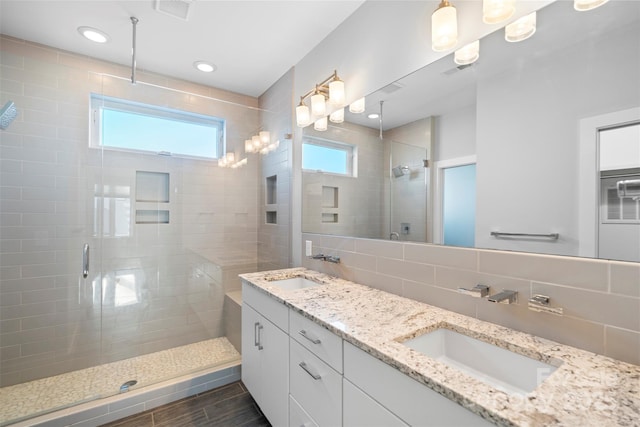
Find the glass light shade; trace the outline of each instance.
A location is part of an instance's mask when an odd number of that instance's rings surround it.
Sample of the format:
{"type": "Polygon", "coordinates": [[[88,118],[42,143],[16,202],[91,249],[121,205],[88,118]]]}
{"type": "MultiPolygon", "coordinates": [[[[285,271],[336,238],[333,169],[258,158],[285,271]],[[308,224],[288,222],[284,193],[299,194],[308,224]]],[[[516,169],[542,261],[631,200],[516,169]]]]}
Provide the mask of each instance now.
{"type": "Polygon", "coordinates": [[[365,99],[364,97],[355,101],[349,105],[349,111],[352,113],[363,113],[365,110],[365,99]]]}
{"type": "Polygon", "coordinates": [[[235,159],[235,154],[232,152],[230,152],[226,154],[226,163],[229,164],[233,163],[235,159]]]}
{"type": "Polygon", "coordinates": [[[322,93],[317,93],[311,96],[311,111],[314,116],[322,116],[326,114],[326,108],[325,97],[322,93]]]}
{"type": "Polygon", "coordinates": [[[466,65],[471,64],[478,60],[479,56],[479,40],[474,41],[457,50],[454,54],[454,62],[459,65],[466,65]]]}
{"type": "Polygon", "coordinates": [[[341,108],[337,110],[330,114],[329,120],[334,123],[343,123],[344,121],[344,108],[341,108]]]}
{"type": "Polygon", "coordinates": [[[256,135],[252,136],[252,142],[254,149],[255,153],[256,152],[259,150],[262,145],[262,143],[259,135],[256,135]]]}
{"type": "Polygon", "coordinates": [[[345,89],[344,82],[338,79],[333,81],[329,85],[329,102],[334,105],[342,106],[345,101],[345,89]]]}
{"type": "Polygon", "coordinates": [[[247,153],[252,153],[254,152],[253,148],[253,144],[251,139],[246,139],[244,145],[246,154],[247,153]]]}
{"type": "Polygon", "coordinates": [[[262,143],[265,144],[269,144],[270,140],[270,132],[268,131],[260,131],[259,133],[259,137],[262,143]]]}
{"type": "Polygon", "coordinates": [[[307,126],[310,122],[310,113],[309,109],[306,105],[302,104],[300,104],[300,105],[296,107],[296,118],[297,126],[299,127],[303,127],[307,126]]]}
{"type": "Polygon", "coordinates": [[[574,0],[574,9],[578,11],[586,11],[594,9],[608,2],[610,0],[574,0]]]}
{"type": "Polygon", "coordinates": [[[515,13],[515,0],[483,0],[483,22],[489,24],[496,24],[508,19],[515,13]]]}
{"type": "Polygon", "coordinates": [[[328,121],[326,116],[314,122],[314,130],[319,131],[326,131],[328,127],[328,121]]]}
{"type": "Polygon", "coordinates": [[[457,14],[456,9],[445,0],[443,0],[437,10],[432,15],[432,49],[435,51],[444,51],[453,48],[457,43],[458,32],[457,27],[457,14]]]}
{"type": "Polygon", "coordinates": [[[536,12],[534,12],[521,18],[510,24],[505,27],[505,40],[509,42],[517,42],[525,40],[530,37],[535,33],[536,29],[536,12]]]}
{"type": "Polygon", "coordinates": [[[218,159],[218,166],[221,167],[226,167],[226,158],[224,157],[222,157],[218,159]]]}

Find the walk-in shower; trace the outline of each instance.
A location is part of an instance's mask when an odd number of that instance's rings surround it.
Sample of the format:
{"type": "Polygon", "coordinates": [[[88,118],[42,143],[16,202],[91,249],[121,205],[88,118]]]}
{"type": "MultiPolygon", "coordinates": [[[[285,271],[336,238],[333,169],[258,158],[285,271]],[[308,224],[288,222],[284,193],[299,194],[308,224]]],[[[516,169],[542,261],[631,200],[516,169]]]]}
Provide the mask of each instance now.
{"type": "MultiPolygon", "coordinates": [[[[241,288],[237,274],[257,270],[258,191],[256,162],[235,169],[218,167],[214,157],[240,150],[245,137],[259,127],[260,113],[255,105],[215,99],[210,88],[141,73],[137,84],[131,86],[127,68],[3,38],[0,60],[15,81],[0,88],[0,101],[13,97],[21,112],[16,118],[13,103],[3,109],[0,158],[1,165],[0,306],[0,425],[101,397],[130,393],[150,384],[220,365],[239,364],[240,309],[234,294],[241,288]],[[135,146],[106,146],[104,138],[125,141],[127,128],[139,131],[144,125],[129,126],[117,121],[126,116],[125,105],[134,109],[159,107],[165,120],[186,112],[175,121],[185,124],[184,116],[206,129],[208,155],[159,155],[153,150],[166,134],[153,125],[134,137],[135,146]],[[5,115],[14,120],[5,130],[5,115]]],[[[191,142],[182,129],[175,135],[179,148],[191,142]]]]}

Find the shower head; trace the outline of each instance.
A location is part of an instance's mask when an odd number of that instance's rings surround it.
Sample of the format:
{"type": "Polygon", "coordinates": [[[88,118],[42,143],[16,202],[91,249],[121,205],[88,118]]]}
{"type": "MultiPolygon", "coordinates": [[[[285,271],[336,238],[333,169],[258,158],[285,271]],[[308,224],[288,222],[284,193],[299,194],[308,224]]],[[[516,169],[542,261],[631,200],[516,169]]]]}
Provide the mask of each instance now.
{"type": "Polygon", "coordinates": [[[397,178],[410,173],[410,170],[408,166],[404,165],[399,165],[391,169],[395,178],[397,178]]]}
{"type": "Polygon", "coordinates": [[[12,101],[8,101],[2,108],[0,111],[0,129],[5,130],[11,123],[17,115],[17,111],[15,105],[12,101]]]}

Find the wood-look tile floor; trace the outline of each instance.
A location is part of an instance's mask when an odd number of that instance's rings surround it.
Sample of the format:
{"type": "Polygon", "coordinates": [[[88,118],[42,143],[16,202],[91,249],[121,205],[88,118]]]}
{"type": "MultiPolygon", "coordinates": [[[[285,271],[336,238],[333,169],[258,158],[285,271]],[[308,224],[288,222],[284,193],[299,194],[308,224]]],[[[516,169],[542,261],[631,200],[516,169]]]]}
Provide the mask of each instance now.
{"type": "Polygon", "coordinates": [[[240,382],[237,382],[187,398],[138,414],[106,424],[102,427],[189,427],[212,426],[220,427],[224,426],[271,427],[244,385],[240,382]]]}

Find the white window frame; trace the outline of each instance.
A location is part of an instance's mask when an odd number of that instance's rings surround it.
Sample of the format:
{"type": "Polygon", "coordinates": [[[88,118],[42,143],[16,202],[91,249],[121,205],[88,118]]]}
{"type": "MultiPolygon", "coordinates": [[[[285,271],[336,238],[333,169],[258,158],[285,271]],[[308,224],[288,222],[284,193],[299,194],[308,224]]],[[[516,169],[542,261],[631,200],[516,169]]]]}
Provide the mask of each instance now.
{"type": "Polygon", "coordinates": [[[91,93],[90,97],[91,127],[91,134],[89,140],[90,148],[155,155],[166,155],[175,157],[214,161],[224,155],[226,139],[226,119],[165,107],[148,104],[91,93]],[[154,151],[141,149],[110,146],[102,144],[102,112],[103,108],[120,111],[140,114],[152,117],[162,118],[196,124],[218,127],[218,140],[212,142],[215,146],[216,157],[198,156],[178,152],[154,151]]]}
{"type": "MultiPolygon", "coordinates": [[[[315,137],[305,137],[302,143],[304,145],[311,145],[343,151],[347,153],[346,160],[346,172],[345,174],[315,169],[308,169],[302,168],[303,171],[309,173],[319,173],[338,176],[357,177],[358,163],[358,150],[356,145],[340,142],[333,141],[315,137]]],[[[301,151],[303,152],[302,165],[304,165],[304,149],[301,151]]]]}

